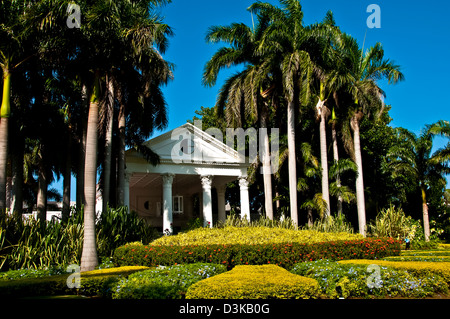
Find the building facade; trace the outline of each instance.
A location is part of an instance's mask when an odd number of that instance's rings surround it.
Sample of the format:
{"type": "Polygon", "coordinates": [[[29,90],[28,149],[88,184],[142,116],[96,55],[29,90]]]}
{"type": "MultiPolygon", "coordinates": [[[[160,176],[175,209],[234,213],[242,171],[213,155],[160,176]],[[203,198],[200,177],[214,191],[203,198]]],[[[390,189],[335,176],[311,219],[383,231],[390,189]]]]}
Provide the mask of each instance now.
{"type": "Polygon", "coordinates": [[[226,217],[226,211],[225,192],[227,183],[239,180],[240,194],[240,211],[241,217],[250,219],[250,208],[247,177],[247,170],[249,166],[246,159],[241,156],[233,149],[190,123],[186,124],[150,140],[144,144],[160,156],[160,163],[155,166],[147,162],[145,158],[135,150],[131,149],[126,152],[126,170],[125,203],[131,211],[136,211],[139,216],[166,233],[172,233],[174,228],[182,228],[191,218],[202,217],[206,226],[212,227],[218,220],[224,221],[226,217]]]}

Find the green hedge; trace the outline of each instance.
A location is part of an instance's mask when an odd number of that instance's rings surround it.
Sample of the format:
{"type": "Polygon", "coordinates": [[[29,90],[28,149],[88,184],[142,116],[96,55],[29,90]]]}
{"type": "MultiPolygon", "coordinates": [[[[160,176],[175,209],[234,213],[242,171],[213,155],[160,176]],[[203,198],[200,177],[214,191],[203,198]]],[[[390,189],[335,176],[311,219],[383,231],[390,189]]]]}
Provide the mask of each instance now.
{"type": "Polygon", "coordinates": [[[81,273],[80,280],[81,287],[77,289],[76,288],[70,289],[67,285],[67,280],[70,274],[69,273],[55,276],[47,276],[36,278],[30,278],[11,280],[0,280],[0,298],[9,298],[34,297],[56,295],[63,295],[80,294],[88,296],[100,295],[106,297],[111,297],[111,286],[120,280],[135,272],[149,269],[146,267],[121,267],[119,268],[112,268],[81,273]]]}
{"type": "Polygon", "coordinates": [[[180,299],[184,297],[187,290],[191,285],[201,280],[217,275],[226,271],[226,267],[222,265],[206,264],[196,263],[198,264],[181,265],[177,265],[169,267],[159,267],[155,269],[144,271],[130,275],[127,279],[123,279],[114,286],[112,295],[113,299],[180,299]]]}
{"type": "Polygon", "coordinates": [[[160,265],[168,265],[192,263],[207,263],[224,264],[229,270],[237,265],[251,265],[274,264],[289,269],[298,262],[325,259],[335,260],[352,259],[377,259],[389,256],[398,256],[400,252],[400,242],[390,238],[376,239],[369,238],[360,240],[346,241],[337,241],[308,244],[292,243],[247,245],[243,244],[225,245],[200,245],[178,246],[160,246],[132,244],[122,246],[116,249],[113,256],[113,261],[117,266],[136,265],[152,267],[160,265]]]}
{"type": "Polygon", "coordinates": [[[294,266],[291,272],[295,274],[308,277],[317,280],[320,286],[322,293],[329,298],[384,298],[389,297],[420,298],[429,297],[437,293],[448,294],[448,287],[443,277],[433,273],[415,273],[409,270],[383,265],[379,267],[379,274],[372,269],[367,267],[376,261],[365,261],[365,264],[345,264],[324,260],[320,261],[306,262],[300,263],[294,266]],[[371,285],[368,285],[369,278],[371,285]]]}
{"type": "Polygon", "coordinates": [[[198,282],[190,287],[186,294],[186,299],[274,299],[299,299],[320,298],[320,290],[318,282],[314,279],[304,277],[293,274],[282,268],[274,265],[245,266],[241,265],[234,268],[230,271],[198,282]]]}

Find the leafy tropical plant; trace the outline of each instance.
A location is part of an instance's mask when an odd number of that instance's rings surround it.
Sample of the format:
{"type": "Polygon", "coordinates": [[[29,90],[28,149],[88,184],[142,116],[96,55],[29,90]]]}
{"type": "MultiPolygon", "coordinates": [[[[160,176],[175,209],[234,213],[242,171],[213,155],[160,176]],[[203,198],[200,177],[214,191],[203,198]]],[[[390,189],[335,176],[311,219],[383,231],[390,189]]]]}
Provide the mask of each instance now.
{"type": "Polygon", "coordinates": [[[97,241],[99,256],[108,257],[112,256],[114,249],[127,243],[131,242],[140,241],[145,244],[147,244],[159,237],[159,233],[155,229],[151,227],[133,211],[128,213],[128,207],[121,207],[116,209],[108,208],[107,211],[101,214],[96,224],[97,232],[97,241]]]}
{"type": "Polygon", "coordinates": [[[335,233],[340,233],[344,232],[349,233],[354,233],[352,225],[347,221],[345,217],[346,216],[339,212],[336,216],[332,216],[332,215],[324,217],[315,221],[311,226],[306,226],[306,229],[318,231],[322,232],[335,233]]]}
{"type": "MultiPolygon", "coordinates": [[[[0,249],[2,269],[47,269],[55,266],[62,267],[72,264],[80,264],[84,227],[83,220],[83,213],[74,210],[66,223],[56,221],[43,223],[33,218],[24,219],[20,216],[12,216],[5,214],[0,214],[0,249]]],[[[123,207],[118,209],[110,209],[97,220],[96,235],[96,241],[98,245],[98,250],[101,257],[110,257],[116,248],[126,243],[133,241],[148,243],[159,236],[156,230],[139,218],[135,212],[128,213],[127,208],[123,207]]]]}
{"type": "Polygon", "coordinates": [[[369,232],[372,236],[379,237],[390,237],[395,238],[401,240],[407,238],[411,241],[414,237],[416,228],[413,224],[413,220],[410,216],[406,216],[402,208],[397,208],[391,204],[390,208],[383,209],[378,215],[373,224],[369,224],[369,232]]]}

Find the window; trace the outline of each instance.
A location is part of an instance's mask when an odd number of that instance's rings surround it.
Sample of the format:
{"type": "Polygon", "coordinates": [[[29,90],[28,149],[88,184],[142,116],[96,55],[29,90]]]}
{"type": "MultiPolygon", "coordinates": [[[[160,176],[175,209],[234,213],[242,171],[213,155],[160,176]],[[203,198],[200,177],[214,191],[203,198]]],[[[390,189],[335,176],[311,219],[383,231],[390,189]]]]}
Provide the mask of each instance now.
{"type": "Polygon", "coordinates": [[[183,196],[173,196],[173,213],[183,213],[183,196]]]}

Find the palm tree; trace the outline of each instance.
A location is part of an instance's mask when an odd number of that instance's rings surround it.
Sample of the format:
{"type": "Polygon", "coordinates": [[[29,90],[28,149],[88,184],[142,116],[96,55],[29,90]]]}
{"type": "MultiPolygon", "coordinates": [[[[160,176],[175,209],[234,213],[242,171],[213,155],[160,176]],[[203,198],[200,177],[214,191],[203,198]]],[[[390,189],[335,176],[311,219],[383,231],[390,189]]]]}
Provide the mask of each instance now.
{"type": "MultiPolygon", "coordinates": [[[[213,86],[216,82],[219,71],[223,68],[233,65],[247,64],[244,70],[235,75],[230,77],[222,87],[217,100],[216,107],[218,114],[223,114],[224,108],[229,124],[233,122],[241,126],[246,118],[249,122],[258,122],[260,128],[267,128],[270,114],[269,103],[273,102],[273,86],[270,79],[268,67],[263,55],[261,55],[256,51],[261,40],[261,36],[267,24],[265,17],[259,16],[257,26],[252,29],[244,24],[235,23],[229,26],[215,26],[210,28],[207,35],[207,41],[213,43],[220,41],[227,43],[232,47],[220,48],[206,64],[203,79],[204,85],[213,86]]],[[[269,137],[265,134],[260,153],[264,185],[265,211],[267,217],[273,220],[272,176],[270,166],[270,158],[269,137]]]]}
{"type": "Polygon", "coordinates": [[[430,237],[429,214],[427,199],[427,193],[432,185],[439,183],[445,184],[445,180],[444,175],[450,173],[450,168],[447,161],[441,157],[441,152],[439,150],[432,154],[433,143],[432,142],[433,136],[427,129],[419,136],[403,128],[396,128],[398,143],[391,148],[388,154],[389,166],[392,170],[393,177],[412,176],[416,182],[421,194],[422,202],[423,223],[425,236],[425,240],[429,241],[430,237]]]}
{"type": "Polygon", "coordinates": [[[9,119],[11,115],[11,84],[13,72],[25,61],[31,56],[30,47],[25,44],[31,39],[30,34],[25,32],[22,19],[26,6],[27,1],[21,1],[17,0],[13,1],[3,0],[0,3],[0,19],[1,23],[0,32],[0,66],[2,70],[3,87],[2,100],[0,114],[1,119],[0,124],[0,209],[6,209],[6,173],[9,137],[9,119]]]}
{"type": "MultiPolygon", "coordinates": [[[[84,162],[84,217],[85,228],[81,267],[82,271],[93,269],[97,263],[95,236],[95,206],[97,186],[97,160],[99,111],[105,74],[113,74],[114,69],[123,66],[122,58],[130,53],[131,48],[137,50],[136,44],[140,41],[146,46],[140,49],[145,52],[153,48],[155,37],[160,37],[161,33],[153,31],[164,26],[149,27],[148,22],[146,26],[144,22],[151,19],[154,6],[171,2],[160,0],[135,1],[125,0],[117,1],[101,0],[94,3],[82,1],[76,3],[80,5],[83,16],[80,30],[72,30],[60,25],[67,17],[66,10],[70,1],[64,0],[56,1],[41,1],[39,9],[34,12],[34,17],[40,21],[36,24],[43,28],[47,28],[51,35],[59,31],[63,31],[48,42],[48,52],[60,52],[56,43],[62,44],[68,49],[59,56],[69,57],[68,63],[77,65],[78,71],[74,73],[82,88],[81,93],[89,101],[84,162]]],[[[147,82],[150,89],[154,88],[145,76],[150,77],[141,66],[153,63],[153,59],[135,54],[136,58],[132,62],[128,68],[135,68],[147,82]]],[[[163,43],[165,39],[157,39],[163,43]]]]}
{"type": "Polygon", "coordinates": [[[352,96],[352,102],[349,106],[349,125],[353,133],[353,149],[351,153],[358,168],[358,173],[356,181],[356,189],[359,232],[364,235],[366,224],[363,173],[363,168],[361,152],[360,133],[360,123],[364,116],[373,113],[377,116],[381,114],[384,107],[383,98],[385,94],[375,81],[383,79],[387,79],[389,84],[398,82],[403,80],[404,76],[399,67],[389,60],[384,58],[384,50],[379,42],[364,53],[359,47],[354,39],[347,35],[343,35],[342,48],[344,51],[344,61],[353,78],[353,82],[349,85],[348,90],[352,96]]]}
{"type": "Polygon", "coordinates": [[[353,191],[347,186],[341,184],[341,177],[348,172],[353,172],[351,173],[357,174],[357,169],[356,165],[352,160],[348,159],[342,159],[335,161],[333,165],[330,168],[330,178],[336,180],[330,184],[330,194],[338,198],[338,214],[342,214],[342,203],[352,203],[355,199],[355,195],[353,191]]]}
{"type": "Polygon", "coordinates": [[[116,96],[119,106],[118,113],[118,126],[119,146],[117,180],[117,200],[119,205],[123,205],[124,199],[125,175],[125,145],[132,146],[143,154],[153,164],[158,161],[157,156],[148,148],[143,146],[143,142],[152,134],[154,129],[162,130],[166,127],[168,122],[166,110],[166,103],[160,87],[173,79],[173,64],[165,61],[161,55],[165,53],[168,45],[167,38],[173,35],[172,29],[157,16],[152,13],[151,8],[156,5],[164,5],[171,2],[170,0],[150,0],[139,5],[131,6],[131,10],[129,25],[123,32],[125,36],[123,40],[131,45],[124,45],[127,50],[118,71],[113,73],[113,80],[115,84],[116,96]],[[127,114],[130,128],[126,133],[127,114]]]}
{"type": "Polygon", "coordinates": [[[295,127],[297,123],[296,116],[299,106],[308,104],[310,96],[309,83],[312,78],[313,69],[307,43],[311,40],[311,36],[303,26],[303,13],[299,0],[280,1],[282,9],[267,3],[256,2],[249,8],[251,12],[269,19],[270,23],[265,29],[262,40],[259,44],[258,51],[264,53],[271,66],[278,68],[272,72],[280,75],[280,81],[277,80],[278,90],[283,93],[284,99],[287,106],[287,131],[289,154],[288,162],[289,172],[290,213],[294,223],[298,225],[297,180],[296,149],[295,127]]]}
{"type": "MultiPolygon", "coordinates": [[[[450,139],[450,122],[441,120],[431,125],[427,125],[427,128],[428,132],[434,136],[438,135],[444,137],[446,137],[450,139]]],[[[450,161],[450,141],[445,147],[441,149],[436,153],[437,159],[441,162],[450,161]]]]}

